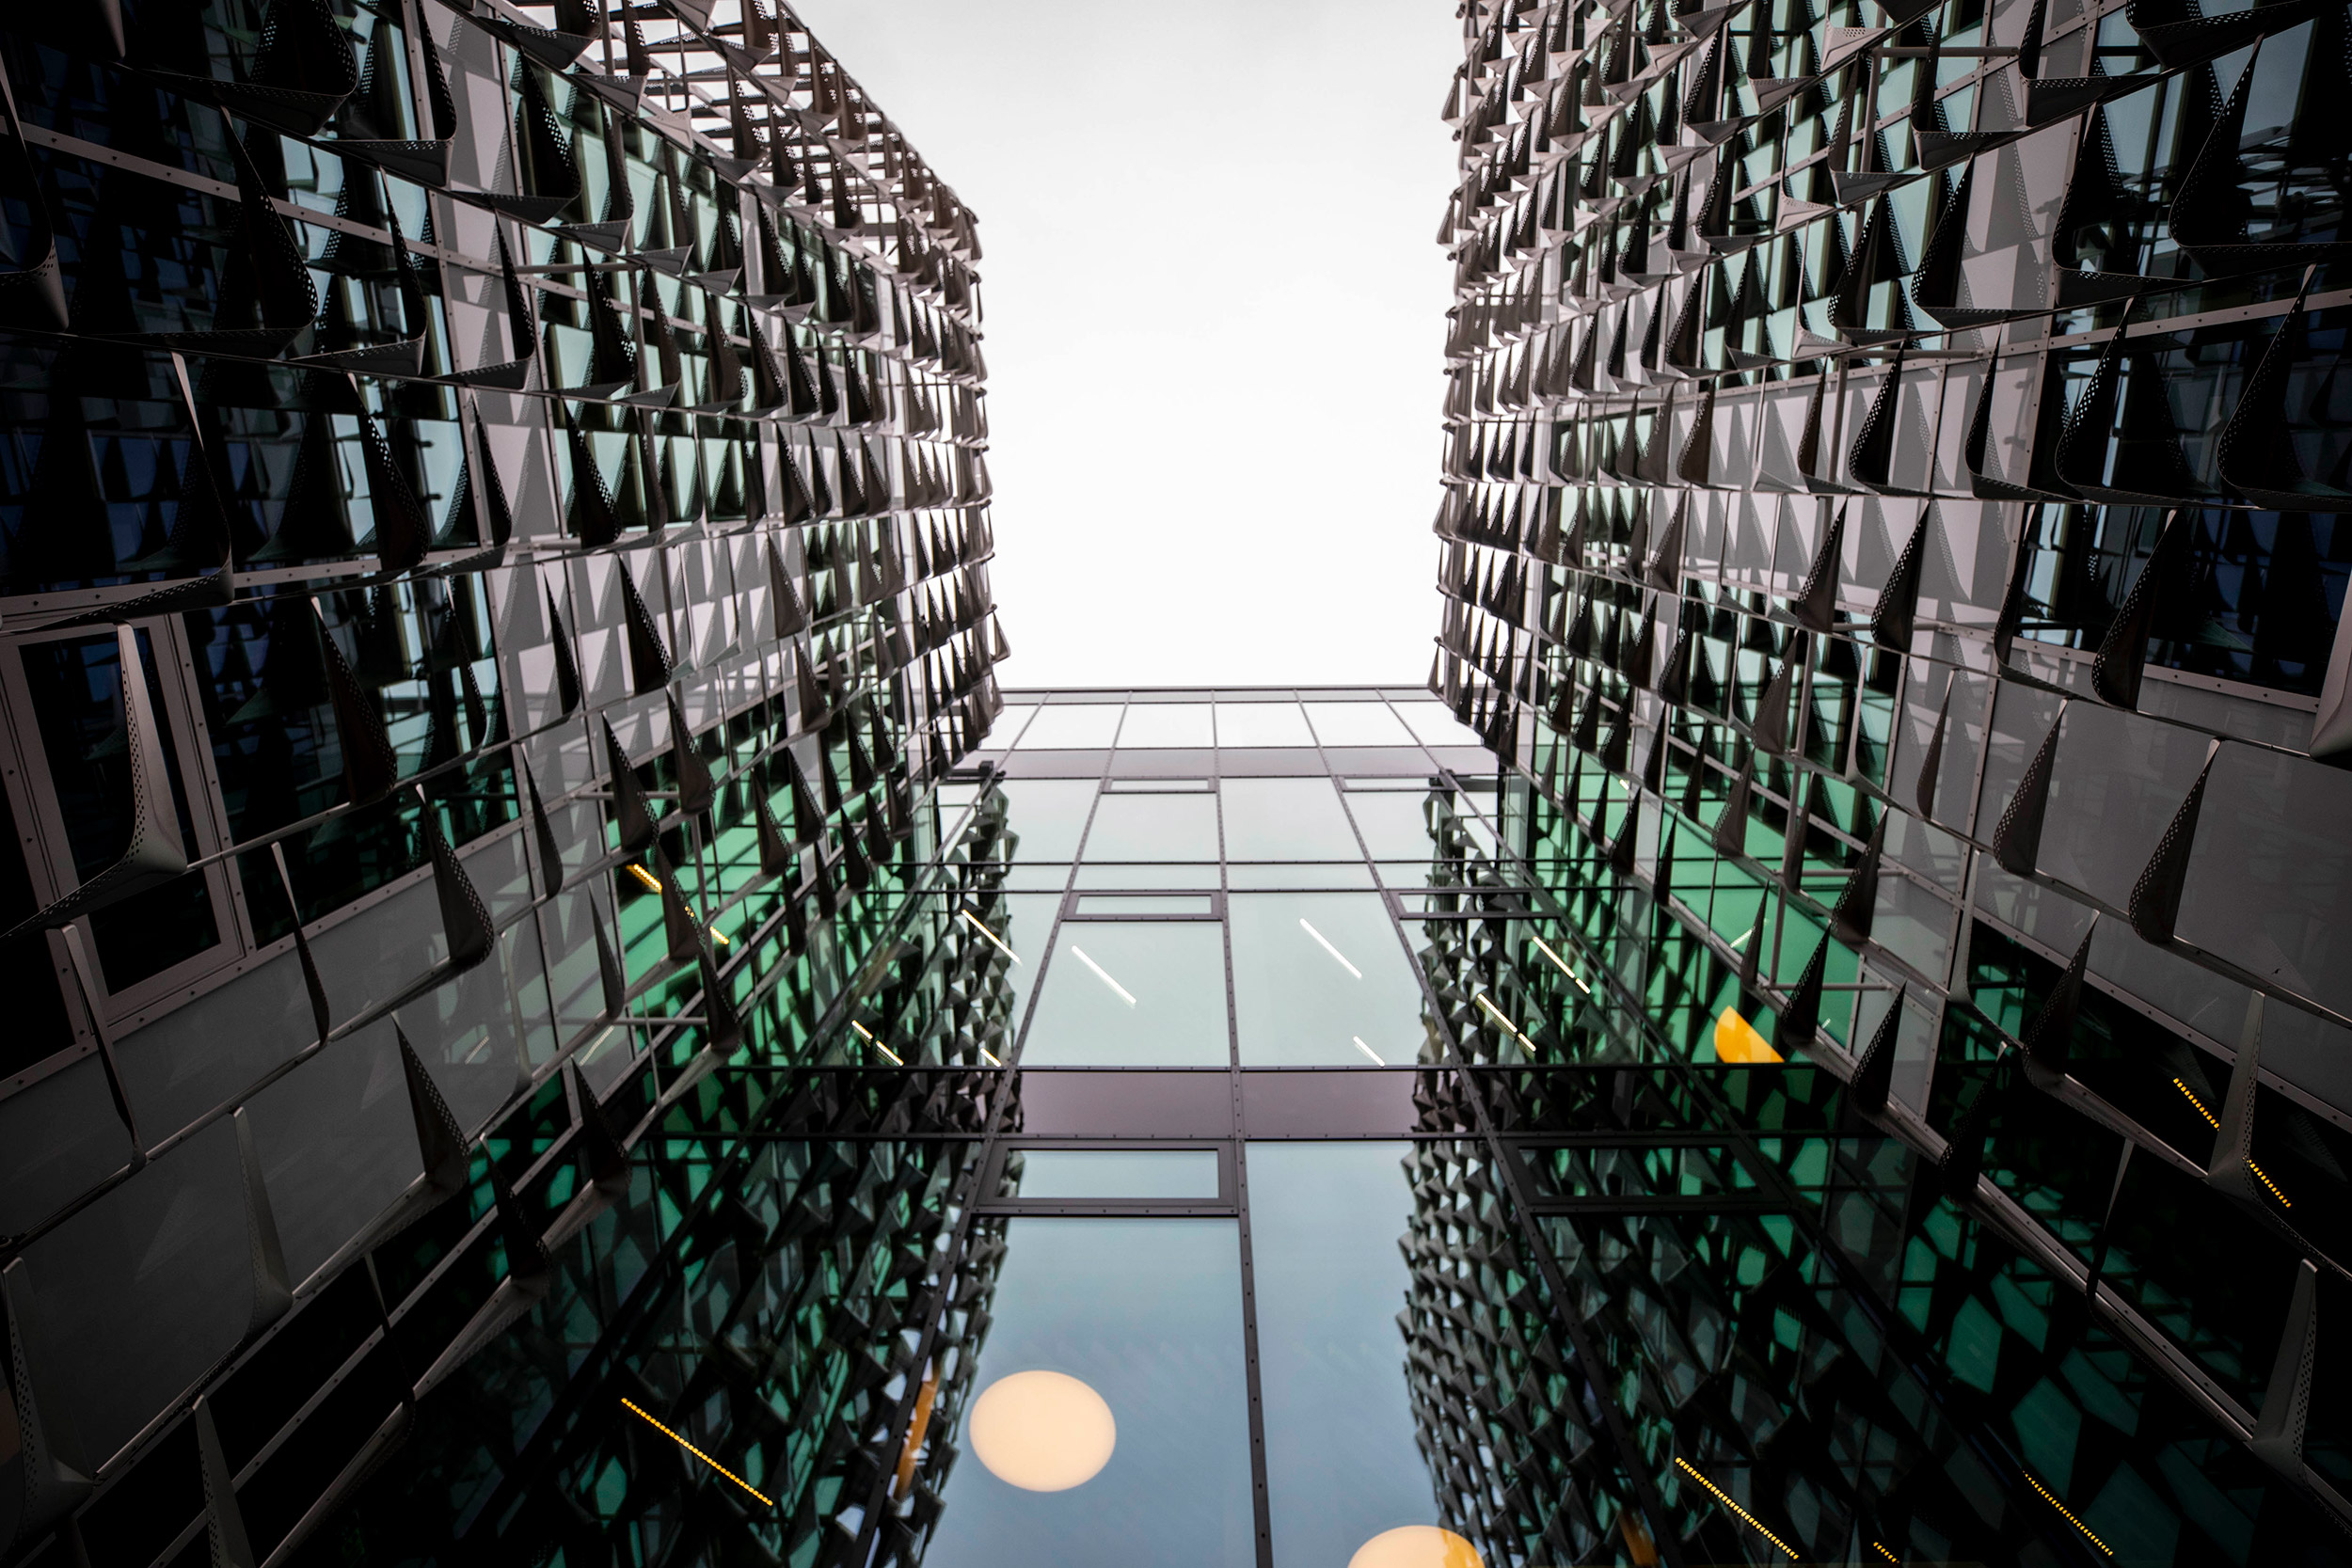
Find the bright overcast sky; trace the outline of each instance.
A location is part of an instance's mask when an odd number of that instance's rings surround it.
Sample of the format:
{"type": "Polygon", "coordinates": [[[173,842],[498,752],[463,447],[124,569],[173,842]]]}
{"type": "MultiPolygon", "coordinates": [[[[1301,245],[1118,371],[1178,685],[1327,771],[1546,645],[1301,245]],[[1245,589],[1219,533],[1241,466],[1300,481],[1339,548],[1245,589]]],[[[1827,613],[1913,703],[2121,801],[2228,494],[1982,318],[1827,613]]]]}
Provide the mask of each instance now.
{"type": "Polygon", "coordinates": [[[1448,0],[1188,0],[1172,5],[1040,0],[793,0],[795,8],[979,217],[997,558],[992,578],[1014,657],[1001,674],[1008,686],[1422,681],[1438,623],[1434,537],[1448,264],[1433,240],[1451,183],[1453,143],[1438,114],[1461,44],[1448,0]]]}

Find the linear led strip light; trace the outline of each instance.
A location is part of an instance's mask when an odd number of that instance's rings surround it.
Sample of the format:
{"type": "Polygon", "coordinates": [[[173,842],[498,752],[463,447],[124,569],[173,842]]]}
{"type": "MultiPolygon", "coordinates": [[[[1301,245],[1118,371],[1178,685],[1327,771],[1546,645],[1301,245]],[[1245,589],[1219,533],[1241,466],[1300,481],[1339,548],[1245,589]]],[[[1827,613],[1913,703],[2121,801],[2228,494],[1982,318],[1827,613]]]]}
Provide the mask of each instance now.
{"type": "Polygon", "coordinates": [[[960,911],[960,915],[1015,963],[1023,962],[1018,955],[967,908],[960,911]]]}
{"type": "Polygon", "coordinates": [[[1485,992],[1479,992],[1474,999],[1475,1003],[1486,1011],[1503,1028],[1517,1039],[1531,1057],[1536,1054],[1534,1044],[1525,1033],[1519,1029],[1513,1020],[1497,1006],[1485,992]]]}
{"type": "Polygon", "coordinates": [[[774,1501],[630,1401],[625,1396],[622,1401],[624,1407],[670,1438],[686,1451],[768,1507],[774,1508],[774,1501]]]}
{"type": "Polygon", "coordinates": [[[1530,931],[1528,939],[1588,997],[1592,994],[1591,989],[1565,961],[1563,958],[1539,937],[1530,931]]]}
{"type": "Polygon", "coordinates": [[[1767,1540],[1794,1562],[1799,1555],[1759,1521],[1678,1454],[1674,1461],[1676,1467],[1691,1477],[1718,1502],[1767,1540]]]}
{"type": "MultiPolygon", "coordinates": [[[[632,862],[628,863],[628,868],[647,890],[659,894],[662,889],[661,882],[639,863],[632,862]]],[[[731,946],[731,941],[713,925],[706,927],[709,934],[721,946],[731,946]]],[[[679,895],[681,902],[685,902],[682,891],[679,895]]],[[[689,913],[692,914],[691,906],[688,904],[689,913]]]]}

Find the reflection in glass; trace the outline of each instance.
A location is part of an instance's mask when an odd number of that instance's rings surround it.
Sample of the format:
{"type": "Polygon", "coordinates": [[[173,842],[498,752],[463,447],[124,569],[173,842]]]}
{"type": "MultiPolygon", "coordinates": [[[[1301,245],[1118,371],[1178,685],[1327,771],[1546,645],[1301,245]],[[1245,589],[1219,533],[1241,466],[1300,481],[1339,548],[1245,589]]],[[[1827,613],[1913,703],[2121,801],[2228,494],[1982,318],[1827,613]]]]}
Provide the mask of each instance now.
{"type": "Polygon", "coordinates": [[[1316,744],[1300,707],[1294,703],[1217,704],[1216,708],[1216,742],[1219,747],[1310,747],[1316,744]]]}
{"type": "Polygon", "coordinates": [[[1225,1066],[1228,1060],[1221,927],[1214,922],[1065,922],[1059,930],[1021,1059],[1025,1066],[1225,1066]]]}
{"type": "Polygon", "coordinates": [[[1081,1380],[1053,1370],[1034,1370],[1005,1377],[984,1388],[972,1408],[967,1433],[974,1452],[992,1474],[1016,1487],[1032,1492],[1061,1492],[1085,1483],[1099,1474],[1116,1450],[1116,1418],[1099,1393],[1081,1380]]]}
{"type": "Polygon", "coordinates": [[[1360,860],[1361,851],[1331,782],[1324,777],[1229,779],[1222,783],[1226,853],[1228,860],[1360,860]]]}
{"type": "Polygon", "coordinates": [[[1422,745],[1435,747],[1474,746],[1483,748],[1486,744],[1478,733],[1463,723],[1441,702],[1398,702],[1394,709],[1422,745]]]}
{"type": "Polygon", "coordinates": [[[1251,1143],[1247,1149],[1260,1364],[1275,1561],[1279,1568],[1319,1568],[1344,1563],[1383,1531],[1438,1520],[1432,1477],[1418,1449],[1405,1364],[1407,1347],[1396,1320],[1407,1304],[1410,1275],[1397,1243],[1411,1227],[1413,1198],[1399,1143],[1251,1143]]]}
{"type": "Polygon", "coordinates": [[[1218,858],[1216,798],[1209,794],[1148,794],[1118,793],[1104,795],[1096,807],[1084,851],[1088,861],[1147,861],[1212,862],[1218,858]]]}
{"type": "Polygon", "coordinates": [[[1227,900],[1232,933],[1235,1008],[1243,1061],[1246,1066],[1406,1065],[1421,1058],[1426,1038],[1421,989],[1377,893],[1324,893],[1320,894],[1235,894],[1227,900]]]}
{"type": "Polygon", "coordinates": [[[1215,1201],[1219,1196],[1216,1151],[1209,1149],[1060,1149],[1026,1148],[1008,1157],[1009,1171],[1018,1166],[1018,1196],[1030,1199],[1164,1199],[1215,1201]]]}
{"type": "Polygon", "coordinates": [[[1433,851],[1433,839],[1426,818],[1428,793],[1425,789],[1399,790],[1371,790],[1354,787],[1344,795],[1345,805],[1362,834],[1364,843],[1374,860],[1427,860],[1433,851]]]}
{"type": "MultiPolygon", "coordinates": [[[[924,1557],[927,1568],[1036,1568],[1041,1564],[1119,1564],[1125,1568],[1195,1568],[1252,1560],[1254,1525],[1237,1227],[1231,1219],[1024,1218],[1008,1221],[991,1324],[978,1354],[968,1441],[980,1442],[979,1404],[1018,1373],[1050,1372],[1083,1384],[1098,1396],[1115,1428],[1115,1444],[1097,1474],[1061,1492],[1025,1490],[993,1474],[989,1463],[958,1465],[944,1485],[938,1528],[924,1557]]],[[[1075,1445],[1090,1434],[1081,1423],[1063,1427],[1063,1441],[1075,1445]]],[[[948,1411],[950,1439],[963,1422],[948,1411]]]]}
{"type": "Polygon", "coordinates": [[[1016,843],[1010,852],[997,851],[999,856],[1019,862],[1067,861],[1074,859],[1096,793],[1091,780],[1021,779],[1005,781],[1001,787],[1009,802],[1007,827],[1016,843]]]}

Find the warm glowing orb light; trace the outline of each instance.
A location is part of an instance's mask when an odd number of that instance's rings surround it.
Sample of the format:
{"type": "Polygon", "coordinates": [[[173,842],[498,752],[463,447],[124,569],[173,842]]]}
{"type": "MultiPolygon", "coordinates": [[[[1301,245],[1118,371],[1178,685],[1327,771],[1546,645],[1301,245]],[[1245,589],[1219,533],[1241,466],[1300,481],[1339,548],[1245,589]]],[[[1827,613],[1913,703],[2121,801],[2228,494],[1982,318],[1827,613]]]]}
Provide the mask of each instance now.
{"type": "Polygon", "coordinates": [[[1075,1377],[1037,1369],[1009,1375],[983,1389],[972,1409],[967,1429],[972,1449],[989,1471],[1013,1486],[1039,1493],[1072,1489],[1092,1479],[1110,1459],[1117,1439],[1116,1423],[1109,1406],[1092,1387],[1075,1377]]]}
{"type": "Polygon", "coordinates": [[[1410,1526],[1386,1530],[1364,1544],[1352,1557],[1347,1568],[1484,1568],[1483,1560],[1471,1543],[1453,1532],[1437,1527],[1410,1526]]]}

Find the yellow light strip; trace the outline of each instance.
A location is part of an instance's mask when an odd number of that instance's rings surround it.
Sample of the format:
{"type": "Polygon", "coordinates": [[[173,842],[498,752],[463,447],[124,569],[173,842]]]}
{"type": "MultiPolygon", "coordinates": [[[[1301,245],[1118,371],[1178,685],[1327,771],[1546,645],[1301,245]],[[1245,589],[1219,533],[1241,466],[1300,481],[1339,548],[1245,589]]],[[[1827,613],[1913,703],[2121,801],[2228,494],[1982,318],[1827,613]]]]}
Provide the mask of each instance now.
{"type": "Polygon", "coordinates": [[[722,946],[731,946],[731,941],[714,926],[708,928],[709,935],[722,946]]]}
{"type": "Polygon", "coordinates": [[[646,889],[657,893],[661,890],[661,883],[642,865],[631,862],[628,868],[646,889]]]}
{"type": "Polygon", "coordinates": [[[977,1047],[979,1053],[989,1066],[1002,1068],[1003,1062],[984,1047],[977,1047]]]}
{"type": "Polygon", "coordinates": [[[970,924],[1015,963],[1022,961],[1017,954],[972,913],[969,909],[959,911],[961,917],[970,924]]]}
{"type": "MultiPolygon", "coordinates": [[[[2172,1081],[2201,1117],[2216,1130],[2219,1129],[2220,1123],[2182,1079],[2175,1077],[2172,1081]]],[[[2292,1202],[2258,1164],[2249,1158],[2245,1161],[2249,1168],[2273,1196],[2285,1207],[2293,1207],[2292,1202]]]]}
{"type": "Polygon", "coordinates": [[[1531,1056],[1534,1054],[1534,1048],[1531,1039],[1482,992],[1474,998],[1475,1003],[1486,1010],[1518,1040],[1531,1056]]]}
{"type": "Polygon", "coordinates": [[[2293,1207],[2291,1200],[2287,1199],[2282,1192],[2249,1157],[2246,1162],[2248,1166],[2272,1195],[2285,1207],[2293,1207]]]}
{"type": "Polygon", "coordinates": [[[872,1045],[894,1064],[903,1066],[903,1060],[886,1045],[869,1032],[860,1023],[852,1019],[851,1023],[852,1029],[872,1045]]]}
{"type": "Polygon", "coordinates": [[[773,1508],[774,1501],[757,1490],[625,1397],[621,1402],[626,1408],[672,1439],[687,1451],[760,1501],[763,1505],[773,1508]]]}
{"type": "Polygon", "coordinates": [[[2026,1473],[2026,1478],[2033,1489],[2106,1555],[2113,1558],[2114,1552],[2060,1501],[2029,1473],[2026,1473]]]}
{"type": "Polygon", "coordinates": [[[1890,1562],[1899,1563],[1899,1559],[1882,1543],[1873,1540],[1872,1544],[1873,1548],[1890,1562]]]}
{"type": "Polygon", "coordinates": [[[1722,1504],[1794,1561],[1798,1555],[1726,1494],[1705,1477],[1680,1456],[1676,1456],[1675,1465],[1694,1480],[1722,1504]]]}
{"type": "Polygon", "coordinates": [[[1591,993],[1590,988],[1556,952],[1539,937],[1530,933],[1530,940],[1549,958],[1588,997],[1591,993]]]}

